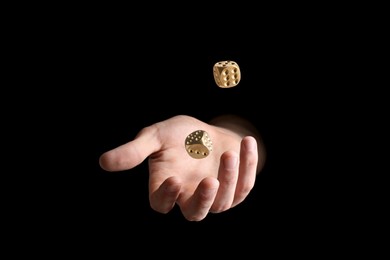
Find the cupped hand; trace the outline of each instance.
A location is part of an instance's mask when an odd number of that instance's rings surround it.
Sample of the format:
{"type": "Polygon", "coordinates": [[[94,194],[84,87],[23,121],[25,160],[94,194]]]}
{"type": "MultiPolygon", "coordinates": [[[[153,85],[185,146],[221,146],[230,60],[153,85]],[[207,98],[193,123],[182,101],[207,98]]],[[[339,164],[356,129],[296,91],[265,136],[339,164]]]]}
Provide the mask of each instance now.
{"type": "Polygon", "coordinates": [[[209,124],[189,116],[179,115],[143,128],[134,139],[129,142],[102,154],[100,158],[100,166],[107,171],[119,171],[132,169],[148,158],[149,174],[149,198],[151,207],[158,212],[167,213],[177,204],[186,220],[199,221],[205,218],[209,212],[218,213],[225,211],[239,204],[247,197],[254,185],[257,171],[258,157],[257,140],[251,136],[242,136],[228,129],[209,124]],[[197,130],[202,130],[207,132],[213,143],[213,149],[207,157],[199,159],[192,158],[185,149],[185,140],[188,135],[197,130]]]}

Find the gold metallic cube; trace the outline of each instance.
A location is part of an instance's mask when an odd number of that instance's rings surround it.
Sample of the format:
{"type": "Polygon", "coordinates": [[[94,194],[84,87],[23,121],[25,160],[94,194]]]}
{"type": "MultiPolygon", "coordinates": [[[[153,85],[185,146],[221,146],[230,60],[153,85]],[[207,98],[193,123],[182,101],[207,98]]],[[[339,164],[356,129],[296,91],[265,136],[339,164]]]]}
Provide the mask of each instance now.
{"type": "Polygon", "coordinates": [[[240,82],[241,78],[241,74],[240,69],[237,63],[233,61],[228,60],[226,61],[221,61],[216,63],[213,67],[213,73],[215,81],[218,86],[222,88],[230,88],[236,86],[240,82]]]}
{"type": "Polygon", "coordinates": [[[185,141],[185,147],[187,151],[190,156],[196,159],[201,159],[207,157],[212,151],[212,142],[210,137],[207,132],[206,132],[202,130],[197,130],[188,135],[185,141]]]}

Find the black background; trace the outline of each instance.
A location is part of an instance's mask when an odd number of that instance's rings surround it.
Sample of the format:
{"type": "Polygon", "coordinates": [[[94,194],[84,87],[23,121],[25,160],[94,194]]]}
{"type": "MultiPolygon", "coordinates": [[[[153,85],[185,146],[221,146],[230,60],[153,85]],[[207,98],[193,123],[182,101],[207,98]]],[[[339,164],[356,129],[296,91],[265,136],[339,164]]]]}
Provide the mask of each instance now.
{"type": "Polygon", "coordinates": [[[58,184],[64,193],[60,195],[59,204],[63,214],[73,221],[85,223],[98,222],[128,223],[132,220],[144,223],[180,223],[195,225],[184,220],[177,208],[165,216],[149,209],[147,185],[148,173],[145,163],[132,170],[119,173],[109,173],[99,169],[98,160],[101,153],[131,140],[142,127],[179,114],[191,115],[206,121],[221,113],[236,113],[253,121],[262,133],[268,150],[268,158],[266,168],[259,177],[255,188],[246,201],[236,208],[222,214],[210,215],[201,223],[236,223],[287,222],[320,214],[314,210],[321,201],[313,193],[321,182],[324,165],[317,165],[317,155],[313,150],[325,137],[318,134],[318,129],[324,127],[322,111],[318,109],[328,86],[329,77],[325,77],[321,64],[330,53],[316,45],[314,36],[310,37],[311,45],[307,43],[307,31],[282,26],[271,32],[261,25],[247,35],[239,26],[217,29],[206,35],[196,26],[178,30],[166,30],[174,24],[165,24],[161,27],[155,24],[141,30],[136,26],[118,26],[114,24],[106,27],[102,25],[78,30],[78,35],[68,43],[71,48],[65,51],[64,90],[71,89],[71,97],[67,105],[71,115],[65,125],[72,133],[73,140],[64,139],[66,147],[73,145],[66,162],[73,166],[62,175],[58,184]],[[215,63],[224,60],[235,60],[242,70],[242,80],[237,87],[230,89],[217,88],[213,78],[212,68],[215,63]]]}
{"type": "Polygon", "coordinates": [[[338,109],[349,95],[346,83],[349,77],[348,64],[354,61],[353,46],[349,40],[350,27],[332,23],[332,19],[316,19],[317,11],[303,18],[296,13],[275,9],[270,16],[264,9],[239,20],[233,17],[219,16],[206,22],[201,15],[158,18],[138,18],[134,13],[117,15],[83,9],[85,11],[56,19],[56,13],[38,23],[25,24],[27,48],[22,48],[28,66],[35,69],[29,78],[37,87],[27,90],[24,95],[34,94],[41,98],[34,100],[35,106],[26,106],[22,112],[35,123],[26,123],[22,143],[29,140],[29,151],[32,155],[19,164],[28,166],[23,175],[17,175],[17,189],[12,192],[18,203],[12,203],[12,216],[21,230],[44,230],[48,237],[69,234],[99,235],[116,231],[127,235],[142,227],[209,227],[218,225],[238,231],[249,227],[268,235],[304,233],[308,236],[332,232],[334,226],[348,226],[346,210],[349,206],[345,197],[338,197],[344,166],[340,167],[337,161],[346,160],[343,153],[346,143],[340,142],[350,134],[342,125],[351,118],[350,109],[338,109]],[[200,222],[186,221],[177,207],[165,215],[153,211],[149,206],[147,185],[148,171],[145,163],[129,171],[114,173],[106,172],[99,167],[98,160],[102,153],[132,139],[142,127],[179,114],[189,114],[205,121],[223,113],[236,113],[250,119],[259,129],[265,141],[268,156],[264,170],[257,178],[255,187],[244,202],[231,210],[218,214],[210,214],[200,222]],[[217,88],[213,78],[212,68],[215,63],[224,60],[235,60],[241,68],[242,79],[239,85],[230,89],[217,88]]]}

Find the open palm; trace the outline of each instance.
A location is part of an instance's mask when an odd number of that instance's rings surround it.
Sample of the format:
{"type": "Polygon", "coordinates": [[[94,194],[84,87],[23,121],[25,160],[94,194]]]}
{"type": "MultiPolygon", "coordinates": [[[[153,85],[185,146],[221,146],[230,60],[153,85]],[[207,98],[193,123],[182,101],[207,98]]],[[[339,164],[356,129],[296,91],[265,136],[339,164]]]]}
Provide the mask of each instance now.
{"type": "Polygon", "coordinates": [[[192,221],[198,221],[204,219],[209,212],[218,213],[227,210],[243,201],[249,193],[255,182],[258,160],[257,142],[253,136],[242,136],[228,129],[209,124],[189,116],[179,115],[143,128],[133,140],[103,154],[100,159],[100,164],[106,171],[120,171],[134,168],[148,158],[149,170],[149,197],[151,207],[158,212],[167,213],[177,204],[180,208],[185,218],[192,221]],[[213,143],[213,150],[207,157],[200,159],[192,158],[185,149],[185,140],[188,135],[197,130],[202,130],[208,133],[213,143]]]}

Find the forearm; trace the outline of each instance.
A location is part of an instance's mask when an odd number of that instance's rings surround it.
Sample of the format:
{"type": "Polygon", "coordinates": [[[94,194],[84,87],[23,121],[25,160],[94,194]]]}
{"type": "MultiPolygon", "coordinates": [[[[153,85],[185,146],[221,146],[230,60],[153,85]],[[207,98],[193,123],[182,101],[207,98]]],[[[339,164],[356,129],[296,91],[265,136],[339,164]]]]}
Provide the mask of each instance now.
{"type": "Polygon", "coordinates": [[[264,165],[266,156],[266,151],[263,140],[260,133],[256,127],[248,119],[243,118],[236,115],[228,114],[227,115],[223,115],[216,117],[209,121],[209,124],[225,129],[232,132],[236,134],[242,138],[246,136],[251,136],[255,138],[257,142],[258,154],[258,163],[257,174],[261,171],[264,165]]]}

